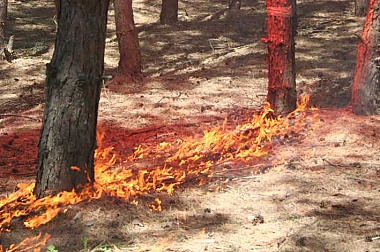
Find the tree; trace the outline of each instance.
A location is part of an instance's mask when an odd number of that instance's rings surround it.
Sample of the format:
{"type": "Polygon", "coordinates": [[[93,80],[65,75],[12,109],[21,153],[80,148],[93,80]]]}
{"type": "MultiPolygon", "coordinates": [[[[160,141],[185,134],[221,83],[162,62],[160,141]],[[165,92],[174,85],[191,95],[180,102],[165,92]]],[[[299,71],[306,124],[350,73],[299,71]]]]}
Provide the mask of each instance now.
{"type": "Polygon", "coordinates": [[[269,63],[268,72],[268,89],[267,100],[272,106],[275,112],[281,114],[286,114],[294,110],[296,106],[296,93],[295,70],[295,43],[294,39],[296,32],[296,4],[295,0],[266,0],[267,12],[267,38],[263,41],[267,43],[268,51],[268,59],[269,63]]]}
{"type": "Polygon", "coordinates": [[[141,74],[141,55],[139,45],[138,34],[135,25],[133,15],[132,0],[114,0],[115,16],[116,28],[116,32],[118,43],[120,58],[118,68],[118,76],[123,77],[127,76],[130,77],[139,77],[141,74]]]}
{"type": "Polygon", "coordinates": [[[46,70],[46,101],[42,126],[38,148],[37,176],[34,193],[39,197],[56,194],[61,191],[76,189],[80,190],[82,186],[94,182],[94,151],[96,147],[96,135],[97,115],[104,64],[104,56],[107,13],[109,2],[105,0],[94,1],[90,0],[73,1],[69,0],[56,0],[58,28],[53,56],[46,70]]]}
{"type": "Polygon", "coordinates": [[[0,0],[0,59],[2,58],[6,58],[9,62],[8,57],[10,55],[6,55],[9,53],[5,42],[5,30],[7,18],[7,16],[8,0],[0,0]]]}
{"type": "Polygon", "coordinates": [[[228,8],[231,10],[240,10],[241,6],[241,0],[229,0],[228,8]]]}
{"type": "Polygon", "coordinates": [[[369,0],[355,0],[355,15],[357,16],[361,16],[359,17],[365,16],[368,8],[369,0]]]}
{"type": "Polygon", "coordinates": [[[367,12],[366,18],[361,37],[358,45],[357,58],[353,84],[351,102],[354,114],[370,115],[371,114],[380,113],[380,53],[379,49],[380,37],[380,0],[370,0],[367,12]]]}
{"type": "Polygon", "coordinates": [[[162,0],[162,6],[160,16],[160,20],[161,24],[165,24],[172,25],[178,22],[178,0],[162,0]]]}

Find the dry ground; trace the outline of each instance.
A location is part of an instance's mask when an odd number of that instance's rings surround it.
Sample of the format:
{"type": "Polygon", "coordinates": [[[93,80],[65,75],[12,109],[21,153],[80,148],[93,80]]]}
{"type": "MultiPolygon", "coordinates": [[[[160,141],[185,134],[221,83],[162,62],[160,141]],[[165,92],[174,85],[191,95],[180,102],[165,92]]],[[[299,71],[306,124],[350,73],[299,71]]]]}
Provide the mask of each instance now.
{"type": "MultiPolygon", "coordinates": [[[[379,116],[363,117],[352,115],[347,108],[355,63],[356,48],[363,20],[353,16],[353,2],[348,0],[332,1],[298,0],[299,26],[297,41],[297,74],[298,92],[311,94],[311,105],[317,106],[320,110],[308,112],[310,125],[301,140],[284,143],[274,143],[270,154],[251,167],[235,167],[210,183],[201,187],[191,183],[177,189],[173,196],[161,195],[163,211],[159,213],[150,211],[144,204],[134,206],[119,200],[105,197],[100,200],[76,205],[49,223],[35,230],[28,230],[21,225],[21,219],[15,220],[11,227],[12,231],[0,233],[0,241],[4,248],[41,232],[52,235],[47,244],[53,244],[61,251],[73,252],[83,249],[82,237],[86,237],[92,251],[127,251],[380,251],[380,207],[378,199],[380,188],[380,120],[379,116]],[[271,167],[265,174],[256,174],[257,169],[271,167]]],[[[231,125],[245,121],[251,112],[261,108],[266,95],[266,46],[259,42],[265,17],[265,1],[243,1],[242,9],[236,16],[225,12],[226,2],[220,0],[180,1],[180,22],[176,27],[163,26],[157,23],[160,7],[160,1],[134,1],[136,22],[138,27],[146,77],[142,83],[117,85],[111,82],[105,83],[102,92],[99,123],[105,135],[103,145],[112,145],[120,157],[130,155],[137,145],[154,146],[158,143],[194,135],[222,123],[227,116],[231,125]]],[[[13,192],[17,183],[33,181],[38,137],[43,109],[44,71],[52,53],[55,27],[52,18],[55,12],[51,1],[27,1],[9,0],[9,34],[16,34],[15,48],[17,57],[11,65],[2,61],[0,76],[0,188],[3,196],[13,192]]],[[[113,14],[111,9],[106,52],[106,74],[114,75],[118,60],[113,14]]],[[[157,195],[148,195],[142,202],[148,201],[157,195]]],[[[153,157],[145,162],[155,166],[153,157]]]]}

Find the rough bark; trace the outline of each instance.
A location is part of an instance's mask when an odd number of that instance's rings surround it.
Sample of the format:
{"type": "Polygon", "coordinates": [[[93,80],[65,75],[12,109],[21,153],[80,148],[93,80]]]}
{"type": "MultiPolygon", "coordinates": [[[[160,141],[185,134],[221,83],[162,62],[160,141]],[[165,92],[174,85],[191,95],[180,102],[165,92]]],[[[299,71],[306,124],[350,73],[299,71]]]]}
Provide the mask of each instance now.
{"type": "Polygon", "coordinates": [[[380,113],[380,45],[380,0],[370,0],[365,23],[363,29],[361,38],[358,45],[357,60],[352,91],[352,96],[351,101],[354,114],[368,115],[380,113]]]}
{"type": "Polygon", "coordinates": [[[296,93],[295,70],[295,44],[294,37],[296,33],[294,30],[296,25],[295,20],[295,0],[267,0],[267,38],[265,39],[268,49],[268,60],[269,64],[268,71],[268,89],[267,100],[272,106],[275,112],[279,114],[286,114],[294,110],[296,106],[296,93]]]}
{"type": "Polygon", "coordinates": [[[355,15],[357,16],[364,17],[366,15],[368,7],[369,1],[370,0],[355,0],[355,15]]]}
{"type": "Polygon", "coordinates": [[[101,0],[97,1],[89,0],[74,1],[68,0],[56,0],[57,7],[58,29],[55,45],[55,50],[51,62],[47,65],[46,76],[46,101],[43,121],[38,148],[38,159],[36,185],[34,193],[39,197],[47,195],[53,195],[61,191],[74,189],[79,190],[85,185],[94,181],[94,151],[96,147],[96,135],[97,115],[103,69],[108,4],[108,0],[101,0]]]}
{"type": "Polygon", "coordinates": [[[118,76],[124,76],[139,77],[141,74],[141,56],[139,44],[138,35],[134,22],[132,4],[132,0],[114,0],[114,1],[116,28],[120,58],[118,68],[118,76]]]}
{"type": "Polygon", "coordinates": [[[7,12],[8,0],[0,0],[0,58],[4,57],[4,50],[6,47],[5,33],[5,29],[7,18],[7,12]]]}
{"type": "Polygon", "coordinates": [[[178,22],[178,0],[162,0],[162,7],[160,15],[160,20],[161,24],[167,24],[172,25],[178,22]]]}

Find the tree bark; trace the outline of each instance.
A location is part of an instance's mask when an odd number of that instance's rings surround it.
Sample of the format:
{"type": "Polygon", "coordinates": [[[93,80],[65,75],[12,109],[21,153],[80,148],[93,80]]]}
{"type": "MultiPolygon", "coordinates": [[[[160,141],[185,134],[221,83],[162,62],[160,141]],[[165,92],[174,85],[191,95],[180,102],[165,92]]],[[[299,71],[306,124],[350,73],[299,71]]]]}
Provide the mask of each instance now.
{"type": "Polygon", "coordinates": [[[8,0],[0,0],[0,58],[4,58],[4,49],[6,48],[5,31],[6,24],[7,18],[7,12],[8,0]]]}
{"type": "Polygon", "coordinates": [[[120,57],[118,68],[118,75],[124,77],[124,76],[139,77],[141,74],[141,55],[139,45],[138,34],[135,25],[133,15],[132,0],[114,0],[116,31],[118,42],[119,51],[120,57]]]}
{"type": "Polygon", "coordinates": [[[167,24],[172,25],[178,22],[178,0],[162,0],[162,7],[160,15],[160,20],[161,24],[167,24]]]}
{"type": "Polygon", "coordinates": [[[267,39],[264,41],[267,42],[269,63],[268,76],[268,89],[267,100],[271,105],[275,112],[279,114],[286,114],[294,110],[296,106],[296,93],[295,70],[295,44],[294,37],[296,33],[294,30],[296,25],[295,20],[295,0],[267,0],[267,39]]]}
{"type": "Polygon", "coordinates": [[[46,76],[46,101],[43,121],[38,148],[38,159],[36,185],[34,193],[39,197],[56,194],[61,191],[79,190],[86,184],[94,182],[94,151],[96,147],[96,130],[98,105],[102,80],[105,43],[108,0],[101,0],[97,1],[89,0],[74,1],[68,0],[56,0],[57,9],[58,29],[55,44],[55,48],[51,62],[47,65],[46,76]]]}
{"type": "Polygon", "coordinates": [[[354,114],[368,115],[380,113],[380,53],[379,49],[380,37],[380,0],[370,0],[365,23],[363,29],[361,38],[358,45],[357,60],[353,84],[351,102],[354,114]]]}
{"type": "Polygon", "coordinates": [[[360,17],[364,17],[366,15],[368,7],[369,1],[370,0],[355,0],[355,15],[360,17]]]}

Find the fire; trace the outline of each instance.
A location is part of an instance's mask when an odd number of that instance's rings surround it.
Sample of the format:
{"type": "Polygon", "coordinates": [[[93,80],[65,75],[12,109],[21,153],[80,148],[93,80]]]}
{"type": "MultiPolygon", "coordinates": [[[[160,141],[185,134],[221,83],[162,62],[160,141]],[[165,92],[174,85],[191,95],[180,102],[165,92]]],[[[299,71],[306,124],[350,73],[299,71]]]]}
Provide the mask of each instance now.
{"type": "MultiPolygon", "coordinates": [[[[5,198],[0,200],[0,230],[8,230],[12,219],[22,216],[28,216],[23,225],[29,228],[35,228],[48,222],[59,214],[65,212],[67,206],[86,200],[99,199],[103,194],[124,199],[132,204],[137,205],[139,196],[154,193],[165,193],[172,194],[177,186],[187,181],[195,181],[202,184],[210,180],[217,165],[229,161],[237,161],[245,163],[253,162],[268,153],[271,147],[273,138],[285,136],[291,131],[302,130],[302,118],[297,117],[299,113],[307,109],[308,96],[305,96],[299,101],[295,110],[286,117],[279,116],[274,117],[270,105],[266,104],[262,112],[258,114],[254,114],[249,122],[233,127],[229,126],[226,119],[222,126],[204,131],[203,135],[191,137],[187,139],[179,139],[170,143],[163,142],[152,148],[143,148],[139,145],[133,154],[127,157],[119,157],[114,151],[112,147],[101,147],[101,141],[98,141],[100,146],[95,152],[95,178],[96,182],[92,187],[88,186],[79,193],[73,191],[60,193],[54,196],[37,199],[33,194],[34,183],[19,185],[19,190],[5,198]],[[155,163],[162,163],[155,167],[135,168],[135,164],[154,157],[155,163]]],[[[157,198],[148,205],[153,211],[162,211],[161,199],[157,198]]],[[[105,135],[97,134],[100,140],[105,135]]],[[[70,168],[75,170],[80,168],[74,166],[70,168]]]]}
{"type": "MultiPolygon", "coordinates": [[[[14,245],[15,244],[10,245],[4,252],[8,252],[25,251],[29,251],[33,250],[35,252],[39,252],[41,247],[45,245],[47,240],[51,237],[50,236],[49,234],[45,234],[42,238],[41,233],[35,237],[31,238],[27,238],[18,244],[14,245]]],[[[0,244],[0,252],[3,252],[3,249],[0,244]]]]}

